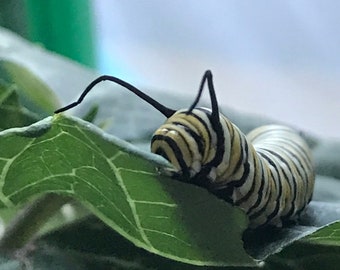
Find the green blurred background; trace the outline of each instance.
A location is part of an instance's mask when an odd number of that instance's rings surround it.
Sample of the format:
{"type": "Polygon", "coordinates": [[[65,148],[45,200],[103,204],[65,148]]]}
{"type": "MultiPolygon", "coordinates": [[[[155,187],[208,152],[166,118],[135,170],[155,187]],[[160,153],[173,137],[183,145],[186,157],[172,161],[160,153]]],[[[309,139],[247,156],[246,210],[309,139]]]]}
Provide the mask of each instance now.
{"type": "Polygon", "coordinates": [[[37,43],[50,50],[66,56],[88,66],[93,67],[95,66],[93,30],[93,19],[91,1],[87,0],[18,0],[12,1],[4,0],[0,0],[0,25],[13,31],[19,34],[23,37],[37,43]]]}

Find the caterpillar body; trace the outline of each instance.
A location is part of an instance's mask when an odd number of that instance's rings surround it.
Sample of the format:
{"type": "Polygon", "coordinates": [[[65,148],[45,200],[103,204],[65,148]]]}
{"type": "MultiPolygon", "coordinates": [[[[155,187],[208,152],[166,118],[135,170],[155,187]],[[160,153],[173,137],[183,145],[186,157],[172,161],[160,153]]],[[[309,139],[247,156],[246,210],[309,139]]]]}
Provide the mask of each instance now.
{"type": "Polygon", "coordinates": [[[202,186],[220,198],[240,207],[246,212],[250,221],[250,229],[265,225],[270,225],[281,227],[283,222],[297,219],[306,206],[311,200],[314,187],[314,173],[311,152],[306,142],[291,128],[278,125],[271,125],[259,127],[252,131],[246,136],[226,117],[220,114],[214,88],[211,71],[207,70],[203,76],[197,96],[190,108],[176,111],[164,106],[130,84],[115,77],[104,75],[93,81],[84,91],[77,101],[56,111],[58,113],[69,109],[81,103],[86,94],[98,83],[105,80],[112,81],[128,89],[157,109],[167,117],[165,123],[156,130],[151,141],[151,151],[166,158],[174,167],[173,176],[183,181],[202,186]],[[196,106],[200,99],[205,83],[208,84],[211,102],[211,109],[196,106]]]}

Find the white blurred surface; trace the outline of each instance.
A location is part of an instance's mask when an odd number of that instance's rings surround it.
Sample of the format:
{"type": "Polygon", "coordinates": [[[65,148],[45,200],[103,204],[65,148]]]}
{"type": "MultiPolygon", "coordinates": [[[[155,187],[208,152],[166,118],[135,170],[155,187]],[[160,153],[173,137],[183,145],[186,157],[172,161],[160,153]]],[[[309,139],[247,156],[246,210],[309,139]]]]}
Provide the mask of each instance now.
{"type": "MultiPolygon", "coordinates": [[[[278,120],[283,121],[323,137],[340,137],[340,126],[338,120],[340,109],[340,37],[339,33],[340,17],[340,1],[297,0],[283,1],[258,1],[164,0],[94,0],[94,10],[96,18],[97,50],[100,72],[118,76],[141,88],[149,87],[195,96],[203,72],[207,69],[213,70],[216,91],[221,105],[226,105],[241,111],[265,115],[278,120]]],[[[162,101],[166,105],[166,100],[162,101]]]]}

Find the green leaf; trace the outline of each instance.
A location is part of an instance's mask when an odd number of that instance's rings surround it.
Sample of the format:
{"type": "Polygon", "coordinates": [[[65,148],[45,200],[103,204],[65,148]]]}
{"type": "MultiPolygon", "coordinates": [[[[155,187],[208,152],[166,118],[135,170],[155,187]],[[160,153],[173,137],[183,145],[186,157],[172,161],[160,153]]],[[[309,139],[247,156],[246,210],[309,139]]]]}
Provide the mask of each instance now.
{"type": "MultiPolygon", "coordinates": [[[[322,231],[329,226],[330,223],[340,220],[340,203],[312,201],[306,208],[306,210],[300,218],[299,224],[278,229],[274,228],[265,228],[262,230],[250,231],[245,234],[244,238],[246,251],[254,257],[263,260],[267,258],[267,257],[280,251],[298,240],[303,241],[308,238],[307,236],[313,237],[314,234],[317,234],[318,230],[322,231]]],[[[324,177],[320,178],[324,180],[324,177]]]]}
{"type": "MultiPolygon", "coordinates": [[[[35,242],[35,246],[51,246],[65,252],[70,252],[87,255],[86,259],[96,265],[93,269],[112,269],[107,266],[100,268],[103,263],[108,264],[109,262],[119,264],[124,269],[155,269],[170,270],[174,269],[178,270],[182,269],[189,270],[199,269],[197,266],[182,263],[167,259],[148,252],[143,249],[137,247],[97,219],[92,217],[71,224],[57,231],[52,232],[44,236],[35,242]]],[[[114,269],[120,269],[118,264],[111,268],[114,269]]]]}
{"type": "MultiPolygon", "coordinates": [[[[52,246],[45,243],[40,243],[40,245],[34,247],[34,251],[21,252],[17,257],[11,257],[0,254],[0,263],[1,269],[10,270],[26,269],[39,270],[51,269],[56,270],[91,270],[96,269],[133,270],[153,270],[158,268],[145,268],[140,262],[134,261],[126,261],[118,258],[105,256],[97,256],[93,254],[77,252],[78,251],[70,250],[68,247],[60,248],[56,246],[52,246]]],[[[192,267],[191,269],[197,269],[197,267],[192,267]]]]}
{"type": "Polygon", "coordinates": [[[20,127],[29,125],[35,122],[39,119],[37,115],[31,112],[19,104],[18,97],[15,85],[11,85],[7,83],[0,79],[0,116],[1,114],[0,121],[0,130],[2,130],[13,127],[20,127]]]}
{"type": "Polygon", "coordinates": [[[4,60],[0,60],[0,78],[6,82],[12,85],[14,84],[19,97],[20,97],[20,103],[29,110],[36,113],[42,117],[45,117],[53,113],[56,108],[60,106],[57,98],[53,91],[49,89],[49,87],[34,74],[29,70],[22,66],[13,62],[8,61],[4,60]]]}
{"type": "Polygon", "coordinates": [[[56,192],[73,196],[81,201],[96,215],[107,224],[136,245],[154,253],[183,262],[200,265],[214,265],[218,266],[239,265],[245,266],[258,264],[244,252],[241,236],[243,231],[247,226],[247,221],[243,212],[214,197],[204,189],[159,176],[156,167],[167,167],[167,163],[159,156],[141,151],[131,145],[109,136],[94,126],[78,119],[59,116],[50,117],[27,128],[19,128],[7,130],[0,133],[0,161],[2,193],[0,200],[4,206],[21,203],[35,195],[47,192],[56,192]]]}
{"type": "MultiPolygon", "coordinates": [[[[39,240],[35,245],[39,246],[48,244],[61,250],[67,249],[77,253],[93,254],[89,260],[94,261],[98,258],[106,258],[106,261],[113,261],[126,262],[131,266],[137,264],[140,268],[151,269],[162,269],[166,270],[171,269],[183,269],[187,270],[192,269],[197,269],[197,267],[192,267],[167,260],[166,259],[149,253],[135,247],[129,242],[113,231],[96,219],[91,218],[77,222],[58,231],[52,232],[39,240]],[[115,242],[115,245],[110,244],[115,242]]],[[[266,259],[265,264],[263,269],[271,269],[275,270],[282,269],[319,269],[322,264],[326,265],[326,269],[337,269],[340,265],[340,251],[339,247],[328,247],[304,244],[303,239],[286,248],[280,253],[266,259]]],[[[267,230],[267,233],[271,232],[267,230]]]]}
{"type": "Polygon", "coordinates": [[[329,246],[336,246],[340,247],[340,222],[336,222],[326,226],[305,238],[303,241],[308,244],[320,245],[329,246]]]}
{"type": "Polygon", "coordinates": [[[309,269],[313,270],[324,269],[340,269],[340,236],[339,232],[340,226],[340,222],[336,222],[323,227],[312,234],[296,242],[284,249],[279,253],[266,259],[269,269],[309,269]],[[279,264],[281,267],[277,268],[279,264]]]}

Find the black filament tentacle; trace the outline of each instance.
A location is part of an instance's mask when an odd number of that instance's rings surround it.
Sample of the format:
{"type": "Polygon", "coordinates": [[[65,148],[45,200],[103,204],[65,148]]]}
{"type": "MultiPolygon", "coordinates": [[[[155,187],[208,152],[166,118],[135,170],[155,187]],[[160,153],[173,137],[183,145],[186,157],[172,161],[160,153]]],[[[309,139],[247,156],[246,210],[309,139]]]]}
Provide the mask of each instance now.
{"type": "Polygon", "coordinates": [[[90,83],[85,89],[78,99],[78,100],[66,106],[59,109],[54,112],[55,114],[63,112],[76,106],[80,104],[88,93],[92,90],[94,86],[103,81],[111,81],[118,84],[132,92],[145,101],[151,105],[165,116],[168,118],[172,116],[176,111],[166,107],[143,92],[132,85],[116,77],[108,75],[104,75],[99,77],[90,83]]]}

